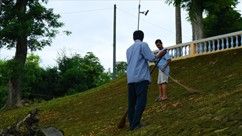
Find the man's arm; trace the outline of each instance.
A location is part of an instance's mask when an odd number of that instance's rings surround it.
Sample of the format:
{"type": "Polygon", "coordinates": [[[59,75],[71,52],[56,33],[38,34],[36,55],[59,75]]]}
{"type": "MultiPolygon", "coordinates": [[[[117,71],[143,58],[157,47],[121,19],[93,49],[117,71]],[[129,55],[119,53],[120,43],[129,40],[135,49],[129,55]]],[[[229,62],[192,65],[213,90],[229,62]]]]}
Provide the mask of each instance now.
{"type": "Polygon", "coordinates": [[[149,61],[156,60],[163,57],[166,53],[167,51],[167,49],[164,49],[160,51],[155,55],[150,49],[151,48],[149,48],[147,43],[143,43],[142,48],[142,53],[146,60],[147,59],[149,61]]]}
{"type": "Polygon", "coordinates": [[[151,51],[147,43],[143,43],[141,46],[141,53],[146,60],[151,61],[155,60],[156,59],[156,55],[151,51]]]}
{"type": "Polygon", "coordinates": [[[162,49],[164,50],[159,51],[157,55],[156,56],[157,58],[161,58],[162,57],[167,53],[167,49],[162,49]]]}

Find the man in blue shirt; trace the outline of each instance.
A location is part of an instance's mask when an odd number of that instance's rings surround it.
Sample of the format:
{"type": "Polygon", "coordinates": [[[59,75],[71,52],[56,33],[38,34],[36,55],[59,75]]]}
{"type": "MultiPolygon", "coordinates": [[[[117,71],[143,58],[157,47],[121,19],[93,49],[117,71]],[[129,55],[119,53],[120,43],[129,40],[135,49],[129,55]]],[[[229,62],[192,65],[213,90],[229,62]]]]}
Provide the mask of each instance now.
{"type": "Polygon", "coordinates": [[[128,118],[130,126],[130,130],[133,130],[141,127],[140,121],[147,102],[147,94],[148,86],[151,81],[151,78],[149,68],[148,61],[152,61],[163,56],[165,54],[166,50],[161,51],[156,55],[151,51],[147,43],[143,42],[144,34],[141,30],[138,30],[133,33],[133,39],[135,42],[128,48],[126,54],[128,67],[127,65],[127,70],[128,92],[128,118]]]}

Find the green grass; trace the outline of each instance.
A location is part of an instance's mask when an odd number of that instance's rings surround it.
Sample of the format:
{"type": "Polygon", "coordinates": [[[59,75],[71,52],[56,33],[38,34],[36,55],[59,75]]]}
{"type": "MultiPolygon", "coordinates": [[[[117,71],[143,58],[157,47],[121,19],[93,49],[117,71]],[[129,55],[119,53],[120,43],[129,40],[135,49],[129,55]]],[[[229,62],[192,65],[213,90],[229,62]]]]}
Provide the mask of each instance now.
{"type": "Polygon", "coordinates": [[[230,50],[209,55],[200,56],[182,60],[173,61],[171,64],[171,75],[180,82],[185,85],[201,91],[197,94],[190,94],[183,88],[170,80],[169,87],[168,100],[164,102],[160,103],[154,101],[155,97],[158,96],[158,87],[156,83],[157,71],[153,74],[153,81],[149,88],[147,107],[143,115],[143,121],[146,125],[145,127],[129,133],[126,128],[120,130],[116,128],[117,124],[127,108],[127,86],[125,77],[118,79],[113,82],[86,92],[38,104],[34,104],[26,107],[0,112],[0,129],[12,124],[16,119],[20,119],[27,114],[27,112],[34,108],[38,108],[41,110],[40,115],[40,125],[43,127],[50,126],[54,126],[63,130],[66,136],[95,135],[151,135],[164,135],[175,136],[180,135],[185,136],[190,135],[194,136],[213,135],[217,136],[230,135],[242,135],[242,56],[242,49],[230,50]]]}

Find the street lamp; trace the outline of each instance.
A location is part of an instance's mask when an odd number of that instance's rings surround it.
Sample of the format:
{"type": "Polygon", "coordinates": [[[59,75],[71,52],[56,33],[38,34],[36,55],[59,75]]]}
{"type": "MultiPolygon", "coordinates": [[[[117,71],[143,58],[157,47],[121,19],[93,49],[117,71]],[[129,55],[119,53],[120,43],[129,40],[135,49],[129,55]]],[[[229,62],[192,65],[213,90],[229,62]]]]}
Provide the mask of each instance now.
{"type": "Polygon", "coordinates": [[[140,8],[141,8],[140,1],[142,0],[139,0],[138,11],[138,28],[137,28],[139,31],[139,27],[140,17],[140,13],[145,15],[146,16],[148,14],[149,10],[143,11],[141,13],[140,8]]]}

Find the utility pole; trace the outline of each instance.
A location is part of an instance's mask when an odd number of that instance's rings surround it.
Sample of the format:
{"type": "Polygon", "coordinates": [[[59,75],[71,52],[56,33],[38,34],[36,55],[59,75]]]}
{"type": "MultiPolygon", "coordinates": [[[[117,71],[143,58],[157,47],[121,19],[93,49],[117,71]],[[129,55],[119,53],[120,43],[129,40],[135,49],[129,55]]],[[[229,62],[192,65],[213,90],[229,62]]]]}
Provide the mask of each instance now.
{"type": "Polygon", "coordinates": [[[113,76],[112,74],[114,80],[116,77],[116,3],[114,6],[114,13],[113,28],[113,76]]]}
{"type": "Polygon", "coordinates": [[[140,9],[141,5],[140,4],[140,0],[139,0],[138,11],[138,23],[137,30],[139,30],[139,26],[140,18],[140,9]]]}
{"type": "Polygon", "coordinates": [[[140,4],[141,0],[139,0],[138,11],[138,21],[137,30],[139,30],[140,18],[140,13],[144,14],[146,16],[148,14],[149,10],[143,11],[142,12],[140,11],[141,5],[140,4]]]}

